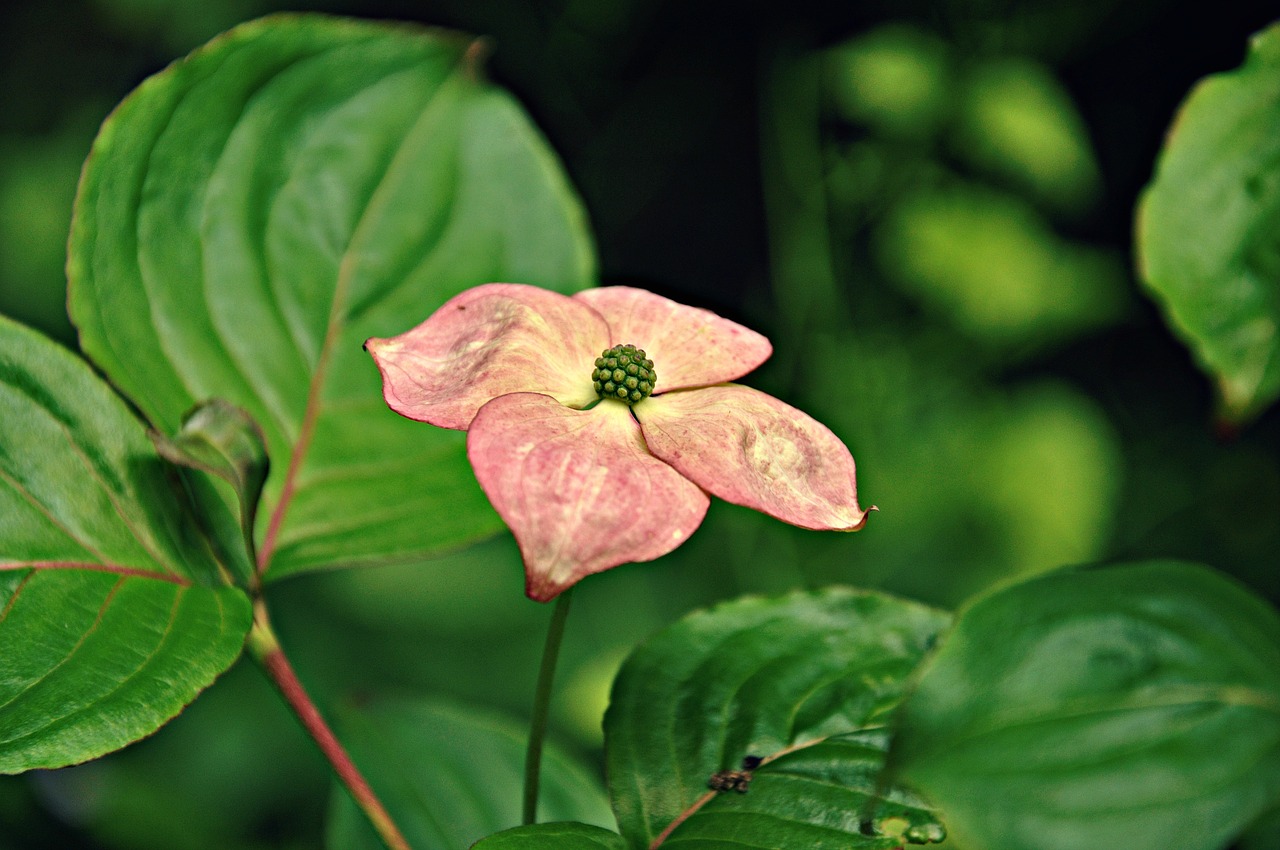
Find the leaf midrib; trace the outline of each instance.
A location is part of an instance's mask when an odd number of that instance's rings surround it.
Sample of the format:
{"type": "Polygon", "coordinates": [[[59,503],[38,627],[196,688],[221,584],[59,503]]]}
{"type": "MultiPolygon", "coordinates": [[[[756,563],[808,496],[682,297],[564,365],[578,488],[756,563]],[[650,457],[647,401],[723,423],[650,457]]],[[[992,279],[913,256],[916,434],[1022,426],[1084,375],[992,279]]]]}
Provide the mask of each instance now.
{"type": "Polygon", "coordinates": [[[345,326],[346,299],[351,282],[357,254],[354,248],[363,241],[370,217],[370,212],[381,204],[394,175],[402,168],[404,145],[412,138],[417,127],[432,111],[432,107],[450,82],[459,79],[460,64],[455,63],[450,75],[445,77],[422,105],[413,124],[400,140],[400,144],[361,212],[340,261],[324,337],[315,369],[308,386],[307,397],[298,438],[290,452],[289,461],[279,498],[273,507],[259,552],[258,567],[259,576],[269,572],[284,522],[295,493],[300,472],[314,434],[320,411],[322,391],[337,340],[345,326]]]}

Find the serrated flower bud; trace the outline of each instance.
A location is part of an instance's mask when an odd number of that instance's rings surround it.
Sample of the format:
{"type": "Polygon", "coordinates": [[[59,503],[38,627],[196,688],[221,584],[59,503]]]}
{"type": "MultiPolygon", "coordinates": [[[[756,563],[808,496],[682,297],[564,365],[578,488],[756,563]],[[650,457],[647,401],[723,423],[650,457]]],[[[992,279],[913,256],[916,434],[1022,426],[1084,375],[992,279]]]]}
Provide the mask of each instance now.
{"type": "Polygon", "coordinates": [[[656,374],[653,361],[647,357],[645,351],[631,344],[623,344],[606,349],[595,361],[592,375],[593,387],[600,398],[614,398],[633,405],[651,395],[656,384],[656,374]]]}

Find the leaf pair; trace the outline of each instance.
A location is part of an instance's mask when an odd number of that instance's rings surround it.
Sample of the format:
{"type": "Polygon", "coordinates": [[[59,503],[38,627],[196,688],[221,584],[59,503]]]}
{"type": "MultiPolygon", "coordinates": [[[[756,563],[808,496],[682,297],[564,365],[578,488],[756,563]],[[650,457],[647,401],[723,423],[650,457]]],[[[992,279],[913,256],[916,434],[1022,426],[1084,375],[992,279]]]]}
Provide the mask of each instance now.
{"type": "Polygon", "coordinates": [[[510,97],[483,82],[471,42],[446,32],[300,15],[273,17],[241,26],[145,82],[104,123],[83,173],[69,246],[70,308],[84,351],[159,434],[183,434],[149,444],[144,425],[85,364],[33,332],[0,320],[0,773],[70,764],[108,752],[154,731],[236,659],[250,624],[250,600],[241,588],[318,568],[417,560],[496,532],[501,527],[475,483],[457,434],[417,427],[387,411],[362,340],[401,332],[460,290],[490,280],[517,280],[572,291],[591,284],[595,261],[582,210],[546,145],[510,97]],[[160,456],[191,467],[178,475],[160,456]],[[274,463],[268,477],[258,438],[274,463]]]}
{"type": "Polygon", "coordinates": [[[840,590],[734,602],[689,617],[641,647],[623,666],[605,724],[611,797],[622,835],[568,823],[515,829],[479,842],[483,850],[562,848],[645,848],[660,837],[662,847],[886,848],[947,838],[967,850],[1086,850],[1108,842],[1134,850],[1208,850],[1223,847],[1259,814],[1280,802],[1280,617],[1256,596],[1203,567],[1174,562],[1150,562],[1112,568],[1058,572],[993,592],[961,610],[949,630],[946,615],[901,600],[840,590]],[[745,754],[764,758],[743,795],[723,790],[699,805],[711,774],[738,765],[745,754]]]}

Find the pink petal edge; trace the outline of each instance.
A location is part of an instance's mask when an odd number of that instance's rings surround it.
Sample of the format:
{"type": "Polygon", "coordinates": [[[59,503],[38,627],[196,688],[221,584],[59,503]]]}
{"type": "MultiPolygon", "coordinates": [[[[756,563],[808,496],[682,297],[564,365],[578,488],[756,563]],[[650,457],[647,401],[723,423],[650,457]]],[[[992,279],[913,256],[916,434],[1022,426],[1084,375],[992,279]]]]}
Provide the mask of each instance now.
{"type": "Polygon", "coordinates": [[[527,596],[546,602],[584,577],[625,563],[651,561],[681,545],[701,523],[710,501],[706,493],[647,451],[640,430],[625,404],[606,400],[588,412],[567,408],[546,395],[519,392],[494,399],[483,406],[471,424],[467,439],[468,455],[482,489],[515,536],[525,563],[527,596]]]}
{"type": "Polygon", "coordinates": [[[392,338],[370,338],[365,344],[382,374],[385,401],[394,411],[409,418],[447,428],[466,430],[480,407],[495,397],[514,392],[542,392],[568,405],[583,406],[596,399],[590,379],[594,360],[609,345],[607,325],[595,310],[571,297],[532,286],[496,283],[478,286],[453,297],[417,327],[392,338]]]}
{"type": "Polygon", "coordinates": [[[617,286],[584,290],[571,297],[596,309],[609,324],[611,345],[631,343],[645,350],[657,373],[656,392],[717,384],[739,378],[761,365],[773,352],[768,339],[756,332],[704,309],[687,306],[644,290],[617,286]]]}
{"type": "Polygon", "coordinates": [[[857,530],[865,524],[867,513],[857,505],[855,463],[847,448],[828,428],[802,412],[762,392],[738,384],[681,391],[647,399],[634,407],[650,452],[707,491],[724,500],[758,510],[796,526],[818,530],[857,530]]]}

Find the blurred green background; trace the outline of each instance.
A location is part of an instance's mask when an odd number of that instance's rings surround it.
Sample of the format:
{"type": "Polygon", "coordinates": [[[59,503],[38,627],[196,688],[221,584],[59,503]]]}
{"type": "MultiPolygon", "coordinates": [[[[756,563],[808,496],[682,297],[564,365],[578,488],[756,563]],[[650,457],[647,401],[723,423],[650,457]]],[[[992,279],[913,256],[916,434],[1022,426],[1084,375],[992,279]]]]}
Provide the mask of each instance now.
{"type": "MultiPolygon", "coordinates": [[[[587,580],[578,591],[559,676],[555,731],[563,743],[594,760],[609,680],[629,647],[693,607],[731,596],[837,583],[879,587],[948,607],[998,581],[1073,562],[1161,556],[1195,559],[1231,573],[1273,601],[1280,600],[1280,415],[1274,409],[1238,433],[1216,428],[1211,388],[1133,280],[1131,213],[1176,106],[1197,78],[1239,65],[1248,36],[1271,21],[1248,4],[1182,4],[1166,0],[1060,0],[745,4],[702,0],[449,0],[411,3],[320,2],[286,7],[439,24],[492,37],[491,76],[520,98],[561,156],[592,217],[604,282],[639,285],[742,321],[772,338],[777,354],[748,382],[812,413],[844,438],[858,460],[861,501],[882,508],[858,535],[812,534],[719,502],[687,546],[653,564],[623,567],[587,580]]],[[[174,723],[119,754],[75,768],[0,779],[0,848],[299,848],[320,846],[329,783],[323,763],[256,670],[241,662],[174,723]]],[[[0,10],[0,310],[75,346],[64,308],[63,251],[79,166],[102,119],[141,80],[230,25],[286,6],[266,0],[17,0],[0,10]]],[[[330,707],[373,693],[426,694],[525,716],[549,608],[526,601],[515,546],[505,537],[431,564],[294,578],[272,591],[278,628],[303,678],[330,707]]]]}

